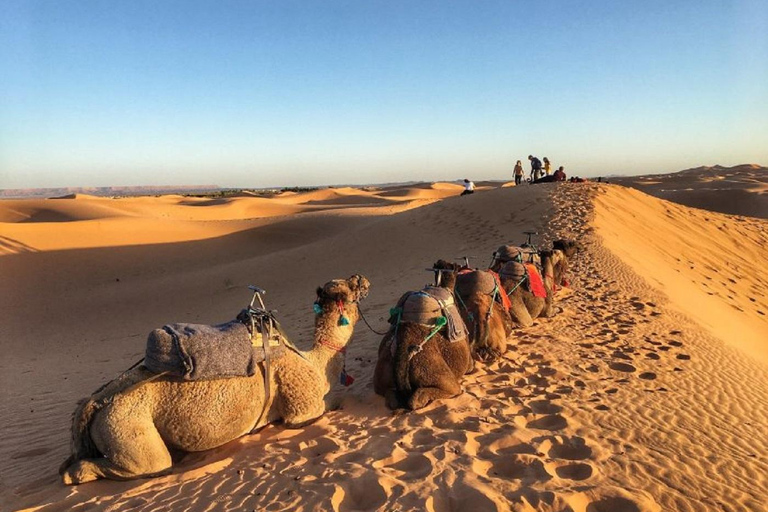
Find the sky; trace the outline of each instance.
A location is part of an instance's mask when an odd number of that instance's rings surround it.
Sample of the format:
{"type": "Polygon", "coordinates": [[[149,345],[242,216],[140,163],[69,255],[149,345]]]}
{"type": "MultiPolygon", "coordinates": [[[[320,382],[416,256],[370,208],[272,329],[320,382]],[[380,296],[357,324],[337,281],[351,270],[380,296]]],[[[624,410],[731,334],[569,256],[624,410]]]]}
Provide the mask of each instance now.
{"type": "Polygon", "coordinates": [[[768,3],[763,0],[567,1],[398,1],[171,1],[5,0],[0,3],[0,188],[209,184],[231,187],[257,187],[376,183],[446,179],[510,179],[515,162],[533,154],[564,166],[569,175],[589,176],[670,172],[701,165],[768,164],[768,3]]]}

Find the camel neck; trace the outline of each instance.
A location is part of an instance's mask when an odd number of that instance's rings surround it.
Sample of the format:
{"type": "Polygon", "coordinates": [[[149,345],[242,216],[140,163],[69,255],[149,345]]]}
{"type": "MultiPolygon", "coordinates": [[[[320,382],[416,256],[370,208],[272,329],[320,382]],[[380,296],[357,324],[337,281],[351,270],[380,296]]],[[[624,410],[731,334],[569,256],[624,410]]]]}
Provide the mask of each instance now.
{"type": "Polygon", "coordinates": [[[314,363],[320,373],[325,377],[327,384],[328,391],[332,384],[337,381],[345,365],[346,347],[353,333],[354,325],[352,321],[347,325],[339,325],[340,315],[336,313],[326,314],[317,317],[315,327],[315,339],[313,347],[306,356],[314,363]]]}

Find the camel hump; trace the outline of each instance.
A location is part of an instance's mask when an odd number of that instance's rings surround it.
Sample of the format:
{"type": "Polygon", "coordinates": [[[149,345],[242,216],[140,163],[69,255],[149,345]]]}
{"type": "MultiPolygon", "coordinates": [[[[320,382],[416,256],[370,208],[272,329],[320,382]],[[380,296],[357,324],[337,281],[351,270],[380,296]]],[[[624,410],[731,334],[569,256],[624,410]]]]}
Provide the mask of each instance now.
{"type": "Polygon", "coordinates": [[[461,273],[457,276],[456,289],[459,294],[464,297],[477,293],[492,295],[496,287],[496,282],[493,276],[490,272],[480,270],[468,271],[470,272],[461,273]]]}

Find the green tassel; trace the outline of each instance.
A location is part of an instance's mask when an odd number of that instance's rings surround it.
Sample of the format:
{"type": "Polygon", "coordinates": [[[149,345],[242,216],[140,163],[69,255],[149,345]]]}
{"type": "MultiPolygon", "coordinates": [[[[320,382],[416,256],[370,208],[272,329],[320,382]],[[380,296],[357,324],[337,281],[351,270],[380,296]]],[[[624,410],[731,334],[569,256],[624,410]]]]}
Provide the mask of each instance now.
{"type": "Polygon", "coordinates": [[[315,313],[315,314],[319,314],[323,311],[321,306],[317,303],[314,303],[313,305],[313,309],[315,313]]]}
{"type": "Polygon", "coordinates": [[[346,316],[341,316],[339,321],[339,325],[344,326],[349,325],[350,322],[346,316]]]}

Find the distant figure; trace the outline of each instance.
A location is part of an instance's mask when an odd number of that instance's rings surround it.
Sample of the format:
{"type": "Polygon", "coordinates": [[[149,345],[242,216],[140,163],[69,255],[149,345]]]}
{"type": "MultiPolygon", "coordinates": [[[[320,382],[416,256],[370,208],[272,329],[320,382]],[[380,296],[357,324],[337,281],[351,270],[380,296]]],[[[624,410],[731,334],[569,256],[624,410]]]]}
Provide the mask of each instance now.
{"type": "Polygon", "coordinates": [[[551,164],[547,156],[543,158],[544,166],[543,164],[544,172],[545,176],[549,176],[551,171],[551,164]]]}
{"type": "Polygon", "coordinates": [[[566,175],[564,171],[564,168],[565,167],[561,166],[554,172],[553,176],[555,179],[555,181],[565,181],[566,179],[566,175]]]}
{"type": "Polygon", "coordinates": [[[464,179],[464,190],[460,195],[462,196],[472,194],[474,193],[475,186],[473,182],[467,179],[464,179]]]}
{"type": "Polygon", "coordinates": [[[524,174],[523,166],[522,165],[520,160],[518,160],[516,164],[514,169],[514,173],[515,185],[518,186],[521,184],[524,174]]]}
{"type": "Polygon", "coordinates": [[[536,181],[541,177],[542,169],[542,162],[536,157],[529,155],[528,158],[531,163],[531,177],[532,181],[536,181]]]}

